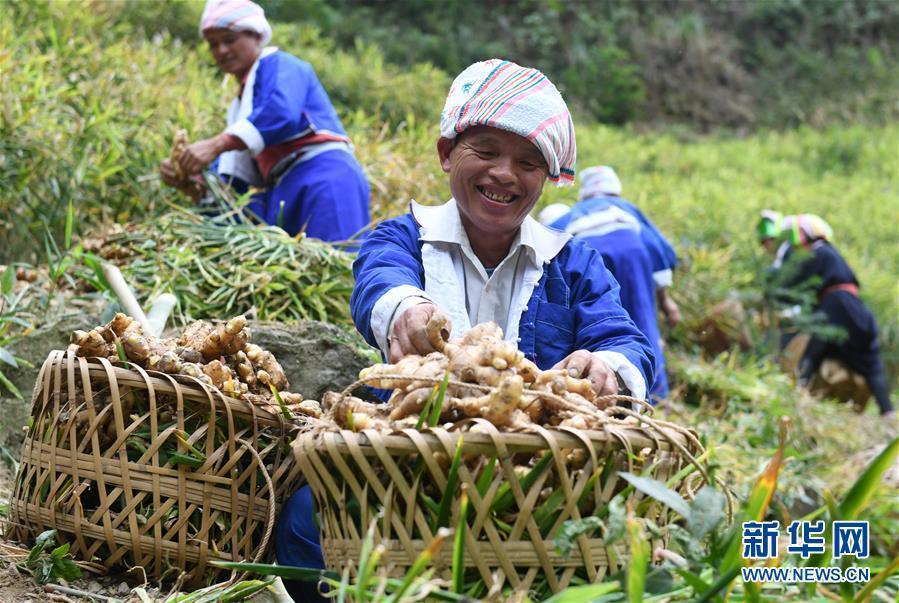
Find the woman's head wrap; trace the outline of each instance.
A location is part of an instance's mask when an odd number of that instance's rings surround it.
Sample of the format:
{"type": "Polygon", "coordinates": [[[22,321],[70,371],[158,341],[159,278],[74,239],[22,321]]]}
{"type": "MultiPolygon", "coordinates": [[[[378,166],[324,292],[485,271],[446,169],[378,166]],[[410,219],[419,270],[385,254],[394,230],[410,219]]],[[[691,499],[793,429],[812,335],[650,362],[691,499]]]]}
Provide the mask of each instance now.
{"type": "Polygon", "coordinates": [[[264,11],[259,5],[249,0],[207,0],[201,20],[199,30],[201,37],[207,29],[225,29],[235,31],[248,31],[258,33],[264,46],[271,40],[272,34],[271,26],[265,18],[264,11]]]}
{"type": "Polygon", "coordinates": [[[576,153],[576,146],[574,126],[567,106],[558,90],[546,76],[536,69],[523,67],[508,61],[492,59],[472,64],[456,77],[449,91],[441,117],[440,131],[443,138],[453,139],[468,128],[475,126],[487,126],[508,131],[526,138],[538,148],[547,162],[550,180],[557,185],[571,184],[574,180],[576,153]]]}
{"type": "Polygon", "coordinates": [[[833,241],[833,231],[830,225],[824,220],[818,216],[813,214],[798,214],[784,217],[781,226],[781,237],[785,240],[794,245],[803,245],[819,240],[833,241]]]}
{"type": "Polygon", "coordinates": [[[613,169],[608,166],[593,166],[582,171],[580,177],[581,182],[579,194],[579,200],[589,199],[606,195],[620,195],[622,190],[621,182],[613,169]]]}
{"type": "Polygon", "coordinates": [[[819,240],[833,241],[833,229],[825,220],[814,214],[783,215],[771,210],[761,210],[757,228],[758,240],[775,239],[788,242],[793,245],[803,245],[819,240]]]}
{"type": "Polygon", "coordinates": [[[780,213],[767,209],[761,211],[759,220],[756,226],[756,229],[759,241],[764,241],[768,239],[777,239],[781,233],[781,223],[784,217],[780,213]]]}

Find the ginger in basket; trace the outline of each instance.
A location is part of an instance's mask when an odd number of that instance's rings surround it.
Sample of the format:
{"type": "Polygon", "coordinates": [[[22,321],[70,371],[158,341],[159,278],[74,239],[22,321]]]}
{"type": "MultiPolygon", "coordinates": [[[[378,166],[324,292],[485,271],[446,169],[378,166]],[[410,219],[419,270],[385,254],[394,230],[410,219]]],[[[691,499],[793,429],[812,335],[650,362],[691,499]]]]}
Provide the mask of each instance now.
{"type": "MultiPolygon", "coordinates": [[[[393,390],[388,406],[386,422],[417,420],[430,400],[434,400],[436,387],[447,377],[448,385],[442,404],[440,420],[451,421],[466,418],[483,418],[497,426],[508,429],[521,429],[533,424],[560,424],[589,426],[604,419],[595,403],[597,396],[589,380],[572,378],[566,370],[541,370],[521,353],[512,342],[504,341],[502,330],[494,323],[484,323],[476,326],[460,338],[445,340],[446,322],[439,313],[428,325],[428,337],[440,340],[436,347],[440,350],[424,356],[408,355],[393,364],[378,364],[362,370],[359,377],[369,386],[393,390]]],[[[366,407],[362,412],[374,417],[372,424],[381,425],[385,420],[384,411],[366,407]]],[[[329,412],[330,417],[340,424],[346,424],[346,419],[329,412]]],[[[336,408],[339,413],[345,412],[344,405],[332,404],[325,407],[336,408]]]]}
{"type": "Polygon", "coordinates": [[[77,356],[105,358],[112,361],[119,361],[119,344],[127,360],[146,369],[173,375],[192,377],[204,385],[214,387],[227,396],[240,398],[272,408],[275,413],[282,414],[282,409],[273,400],[272,386],[279,391],[289,410],[299,415],[320,416],[322,412],[317,402],[304,400],[301,395],[288,392],[289,384],[285,371],[272,353],[249,341],[251,336],[245,316],[238,316],[216,325],[201,320],[189,324],[177,338],[161,339],[144,333],[140,323],[119,312],[109,323],[90,330],[73,332],[69,351],[77,356]]]}

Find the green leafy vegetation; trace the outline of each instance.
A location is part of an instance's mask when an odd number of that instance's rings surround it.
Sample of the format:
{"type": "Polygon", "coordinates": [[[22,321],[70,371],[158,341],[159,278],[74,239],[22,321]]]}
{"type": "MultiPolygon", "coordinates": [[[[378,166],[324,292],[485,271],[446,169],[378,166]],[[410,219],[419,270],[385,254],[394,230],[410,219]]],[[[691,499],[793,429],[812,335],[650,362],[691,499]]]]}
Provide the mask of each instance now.
{"type": "Polygon", "coordinates": [[[43,584],[59,579],[70,581],[81,577],[81,569],[67,556],[70,545],[66,543],[56,547],[56,530],[48,530],[37,536],[35,544],[30,551],[26,559],[18,564],[19,569],[30,573],[38,584],[43,584]]]}
{"type": "Polygon", "coordinates": [[[899,85],[899,6],[890,0],[770,0],[747,2],[624,0],[577,2],[518,0],[504,3],[416,1],[373,3],[358,0],[314,1],[300,7],[286,0],[264,0],[268,12],[274,19],[313,21],[346,49],[358,43],[376,43],[391,61],[405,66],[424,60],[454,74],[475,60],[496,56],[539,67],[547,73],[585,117],[616,124],[632,122],[681,123],[700,128],[790,127],[795,125],[894,119],[899,111],[895,101],[899,85]]]}
{"type": "Polygon", "coordinates": [[[347,323],[349,298],[353,284],[349,256],[331,245],[302,237],[292,238],[279,228],[234,222],[228,216],[209,220],[184,210],[166,214],[153,222],[109,234],[94,243],[101,257],[86,257],[85,270],[78,271],[84,280],[99,288],[104,286],[97,267],[99,262],[107,260],[121,265],[123,274],[142,300],[150,300],[165,292],[177,293],[176,321],[185,324],[196,318],[229,316],[244,314],[264,320],[296,321],[302,319],[312,319],[335,323],[347,323]]]}

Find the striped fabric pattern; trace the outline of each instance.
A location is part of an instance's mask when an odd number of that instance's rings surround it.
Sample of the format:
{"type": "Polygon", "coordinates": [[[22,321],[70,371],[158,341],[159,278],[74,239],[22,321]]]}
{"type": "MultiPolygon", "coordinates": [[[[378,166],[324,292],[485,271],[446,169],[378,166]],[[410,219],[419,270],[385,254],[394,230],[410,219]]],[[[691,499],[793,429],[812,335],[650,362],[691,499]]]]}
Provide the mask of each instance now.
{"type": "Polygon", "coordinates": [[[794,245],[804,244],[821,239],[829,241],[833,241],[833,232],[832,228],[825,220],[814,214],[800,214],[784,216],[781,223],[781,229],[782,237],[794,245]]]}
{"type": "Polygon", "coordinates": [[[257,4],[249,0],[208,0],[205,6],[199,29],[201,37],[206,29],[226,29],[234,31],[250,31],[262,35],[262,45],[266,44],[271,40],[272,32],[270,25],[264,15],[264,10],[257,4]]]}
{"type": "Polygon", "coordinates": [[[546,160],[549,170],[549,178],[556,186],[574,183],[576,147],[574,126],[567,105],[558,90],[546,76],[538,70],[521,66],[509,61],[492,59],[472,64],[453,81],[441,117],[441,137],[452,139],[472,126],[488,126],[512,132],[528,139],[536,145],[546,160]]]}

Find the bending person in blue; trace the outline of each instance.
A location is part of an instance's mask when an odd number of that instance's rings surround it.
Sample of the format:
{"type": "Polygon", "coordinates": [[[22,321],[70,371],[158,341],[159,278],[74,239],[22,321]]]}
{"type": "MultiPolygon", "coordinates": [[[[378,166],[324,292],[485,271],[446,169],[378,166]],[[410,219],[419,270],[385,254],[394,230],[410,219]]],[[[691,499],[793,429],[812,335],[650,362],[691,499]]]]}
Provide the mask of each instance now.
{"type": "Polygon", "coordinates": [[[673,248],[650,220],[637,207],[620,197],[621,183],[613,169],[606,166],[596,166],[583,171],[578,203],[570,208],[562,204],[552,204],[540,212],[540,222],[582,239],[601,253],[603,261],[619,283],[622,304],[636,324],[653,345],[656,361],[655,372],[656,378],[651,389],[653,399],[667,398],[669,390],[665,369],[663,346],[657,319],[657,302],[670,326],[680,323],[680,310],[669,294],[676,262],[676,255],[673,248]]]}
{"type": "MultiPolygon", "coordinates": [[[[542,226],[528,215],[541,196],[546,180],[560,185],[573,181],[576,152],[573,122],[561,94],[541,72],[506,61],[493,60],[472,64],[453,82],[442,114],[437,153],[442,169],[448,176],[452,198],[442,205],[428,206],[412,203],[408,214],[382,222],[363,243],[354,267],[356,282],[350,304],[357,330],[393,362],[408,354],[426,354],[433,351],[425,330],[430,316],[442,312],[451,322],[451,335],[458,338],[474,325],[493,320],[502,327],[507,340],[516,341],[520,350],[542,369],[567,368],[571,375],[590,379],[598,394],[627,393],[644,400],[653,379],[654,360],[651,345],[620,305],[618,284],[605,267],[598,252],[582,241],[542,226]]],[[[278,538],[290,537],[289,529],[278,533],[278,538]]]]}
{"type": "Polygon", "coordinates": [[[216,136],[189,144],[177,157],[178,167],[167,159],[159,166],[162,180],[198,198],[202,193],[196,174],[211,164],[215,172],[241,194],[251,189],[264,189],[254,194],[248,209],[267,223],[279,225],[291,235],[304,231],[308,236],[328,241],[346,240],[364,228],[369,222],[369,187],[364,172],[354,157],[349,139],[326,92],[309,64],[274,47],[265,46],[271,38],[271,30],[261,7],[248,0],[208,0],[199,27],[219,68],[237,78],[241,87],[228,112],[226,129],[216,136]]]}

